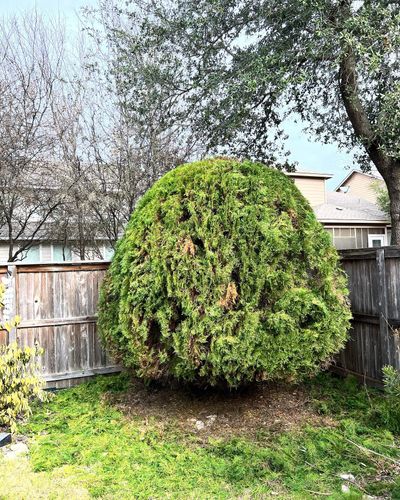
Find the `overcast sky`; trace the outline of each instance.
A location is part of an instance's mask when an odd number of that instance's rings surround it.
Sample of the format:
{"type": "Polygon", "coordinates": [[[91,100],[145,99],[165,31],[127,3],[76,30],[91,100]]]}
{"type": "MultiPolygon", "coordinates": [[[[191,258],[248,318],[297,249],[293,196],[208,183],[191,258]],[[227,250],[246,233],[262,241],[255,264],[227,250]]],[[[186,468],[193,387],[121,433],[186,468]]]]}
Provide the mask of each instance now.
{"type": "MultiPolygon", "coordinates": [[[[290,160],[299,162],[298,169],[316,171],[334,174],[334,178],[327,182],[329,189],[333,189],[348,172],[345,167],[354,167],[351,156],[343,152],[340,152],[335,145],[326,145],[318,143],[307,137],[302,130],[302,125],[292,122],[286,127],[286,131],[289,135],[288,148],[291,152],[290,160]]],[[[0,16],[5,16],[19,13],[27,9],[36,8],[37,11],[50,17],[58,15],[65,19],[67,29],[73,31],[79,29],[78,17],[82,6],[93,6],[97,5],[97,0],[0,0],[0,16]]]]}

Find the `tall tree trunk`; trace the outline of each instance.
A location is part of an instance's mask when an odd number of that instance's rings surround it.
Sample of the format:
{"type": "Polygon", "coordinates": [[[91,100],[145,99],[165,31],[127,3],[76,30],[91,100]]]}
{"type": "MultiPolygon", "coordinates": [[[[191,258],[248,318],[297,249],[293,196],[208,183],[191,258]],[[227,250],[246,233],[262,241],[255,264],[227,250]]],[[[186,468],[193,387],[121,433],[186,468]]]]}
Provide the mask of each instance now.
{"type": "MultiPolygon", "coordinates": [[[[385,154],[381,147],[380,138],[375,133],[359,96],[359,92],[356,69],[356,61],[351,47],[347,47],[343,54],[339,71],[339,79],[340,91],[347,114],[356,136],[361,140],[366,151],[385,181],[389,193],[391,222],[392,226],[391,241],[391,245],[400,245],[400,161],[389,157],[385,154]]],[[[349,2],[344,0],[343,5],[349,10],[349,2]]]]}
{"type": "Polygon", "coordinates": [[[400,169],[397,165],[393,165],[388,172],[384,177],[388,190],[390,202],[390,212],[392,229],[391,234],[391,245],[400,245],[400,169]]]}

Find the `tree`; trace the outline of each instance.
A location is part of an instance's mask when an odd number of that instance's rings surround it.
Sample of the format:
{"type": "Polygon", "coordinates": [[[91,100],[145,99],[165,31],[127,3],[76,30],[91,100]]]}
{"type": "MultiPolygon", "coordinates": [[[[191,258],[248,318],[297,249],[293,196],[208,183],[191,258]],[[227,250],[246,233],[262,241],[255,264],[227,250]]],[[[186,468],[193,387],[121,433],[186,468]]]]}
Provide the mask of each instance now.
{"type": "Polygon", "coordinates": [[[288,116],[301,118],[309,132],[324,142],[335,142],[342,148],[356,151],[361,168],[367,172],[374,164],[385,181],[389,192],[393,244],[400,244],[400,19],[399,2],[388,0],[369,1],[331,0],[260,0],[178,0],[174,1],[131,0],[128,8],[111,7],[104,1],[101,7],[124,21],[117,25],[108,25],[108,35],[117,53],[120,71],[120,87],[130,92],[132,109],[140,112],[141,94],[144,88],[152,88],[156,99],[160,99],[165,109],[169,109],[168,120],[182,123],[182,119],[190,120],[195,131],[204,141],[209,151],[224,150],[240,156],[260,159],[271,163],[283,158],[281,146],[284,142],[283,123],[288,116]]]}
{"type": "Polygon", "coordinates": [[[338,256],[327,233],[315,217],[310,206],[287,176],[262,164],[228,159],[213,159],[183,165],[166,174],[142,197],[117,248],[111,267],[103,283],[99,309],[99,325],[102,336],[112,353],[137,375],[147,379],[166,379],[171,378],[208,385],[225,384],[235,387],[247,382],[272,379],[297,380],[313,374],[343,346],[349,325],[350,312],[346,297],[345,278],[339,267],[338,256]]]}
{"type": "Polygon", "coordinates": [[[90,103],[86,107],[85,114],[86,162],[90,167],[91,192],[96,194],[90,198],[92,213],[102,232],[113,247],[129,220],[133,210],[141,196],[166,172],[188,160],[195,155],[201,155],[204,149],[186,121],[179,123],[174,119],[169,119],[173,114],[174,103],[165,101],[163,93],[143,80],[140,95],[132,95],[130,88],[124,85],[124,68],[114,44],[108,36],[109,31],[122,28],[122,21],[115,11],[108,15],[102,10],[94,24],[90,25],[94,18],[89,15],[95,12],[88,11],[87,19],[89,24],[88,31],[92,40],[92,56],[85,58],[87,64],[84,70],[90,74],[84,86],[86,91],[91,87],[90,103]],[[131,106],[134,100],[137,106],[131,106]]]}
{"type": "Polygon", "coordinates": [[[383,212],[389,216],[390,216],[390,204],[389,195],[387,189],[382,183],[378,181],[379,182],[374,182],[371,187],[375,194],[377,199],[377,203],[379,207],[383,212]]]}
{"type": "Polygon", "coordinates": [[[97,131],[93,128],[92,148],[98,152],[94,154],[89,153],[92,192],[96,194],[90,198],[90,204],[94,217],[98,224],[100,230],[110,243],[114,247],[130,218],[131,214],[139,199],[153,183],[165,173],[188,158],[188,153],[173,142],[173,138],[160,135],[156,130],[149,133],[141,129],[121,107],[114,106],[112,116],[99,112],[99,121],[107,121],[110,132],[106,138],[100,138],[97,131]],[[104,147],[100,148],[101,143],[104,147]]]}
{"type": "Polygon", "coordinates": [[[56,186],[56,178],[54,164],[50,159],[54,146],[54,139],[51,116],[51,103],[58,84],[63,58],[63,32],[60,26],[47,26],[35,12],[21,17],[2,21],[0,25],[0,218],[1,230],[8,241],[9,253],[8,259],[12,261],[22,259],[38,238],[45,239],[50,235],[51,227],[49,223],[60,204],[59,190],[53,190],[56,186]]]}
{"type": "Polygon", "coordinates": [[[190,153],[189,142],[183,144],[177,134],[160,125],[158,109],[143,102],[140,117],[124,106],[125,95],[118,90],[116,63],[107,53],[106,59],[89,40],[75,37],[66,46],[64,27],[58,22],[43,19],[34,11],[4,20],[0,23],[0,229],[2,237],[8,240],[8,261],[23,260],[31,248],[41,241],[56,241],[73,250],[83,259],[103,256],[103,244],[106,239],[114,246],[139,198],[162,174],[188,158],[190,153]],[[94,71],[93,60],[101,66],[94,71]]]}

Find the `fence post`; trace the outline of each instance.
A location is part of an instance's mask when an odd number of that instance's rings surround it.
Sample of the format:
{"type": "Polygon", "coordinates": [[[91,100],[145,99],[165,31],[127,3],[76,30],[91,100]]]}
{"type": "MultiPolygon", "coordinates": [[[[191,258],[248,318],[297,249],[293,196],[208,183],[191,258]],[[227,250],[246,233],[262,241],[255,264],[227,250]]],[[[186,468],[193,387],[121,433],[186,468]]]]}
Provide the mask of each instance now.
{"type": "Polygon", "coordinates": [[[377,249],[376,257],[378,274],[378,296],[379,318],[380,341],[382,353],[382,367],[391,363],[392,359],[392,350],[390,334],[388,322],[388,310],[387,287],[386,281],[385,258],[385,250],[383,247],[377,249]]]}
{"type": "MultiPolygon", "coordinates": [[[[6,292],[5,297],[4,320],[9,321],[13,319],[17,314],[17,273],[17,265],[9,265],[7,269],[8,271],[8,279],[6,292]]],[[[10,331],[8,337],[10,343],[17,341],[17,328],[15,325],[10,331]]]]}

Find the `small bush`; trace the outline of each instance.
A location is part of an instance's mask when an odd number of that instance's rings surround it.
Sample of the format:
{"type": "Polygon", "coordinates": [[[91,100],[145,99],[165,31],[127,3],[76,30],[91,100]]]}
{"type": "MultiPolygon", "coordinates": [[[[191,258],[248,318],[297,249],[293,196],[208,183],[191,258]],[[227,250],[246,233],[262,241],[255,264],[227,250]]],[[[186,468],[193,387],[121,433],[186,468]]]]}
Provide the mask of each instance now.
{"type": "Polygon", "coordinates": [[[316,373],[345,343],[350,317],[344,276],[338,265],[338,257],[327,233],[317,220],[310,206],[289,177],[262,164],[223,159],[214,159],[181,166],[168,173],[147,192],[132,215],[124,236],[119,243],[110,269],[102,287],[99,311],[99,324],[102,337],[111,352],[137,375],[146,379],[174,378],[206,385],[227,384],[232,387],[254,380],[280,379],[295,380],[316,373]]]}
{"type": "MultiPolygon", "coordinates": [[[[42,351],[37,344],[34,348],[27,347],[21,348],[16,341],[10,344],[0,346],[0,427],[5,427],[15,433],[18,418],[27,417],[30,413],[30,403],[32,398],[37,398],[41,400],[46,399],[46,395],[43,390],[44,382],[37,374],[37,367],[35,363],[36,357],[42,353],[42,351]]],[[[9,331],[18,324],[20,318],[16,318],[0,326],[9,331]]],[[[2,299],[5,289],[2,284],[0,287],[0,307],[3,307],[2,299]]]]}
{"type": "Polygon", "coordinates": [[[385,397],[380,406],[378,411],[383,424],[391,431],[396,433],[400,433],[400,372],[390,365],[383,368],[384,378],[384,387],[385,397]]]}
{"type": "Polygon", "coordinates": [[[44,400],[46,395],[43,390],[44,382],[37,375],[36,370],[35,359],[41,352],[40,348],[36,345],[33,349],[29,347],[21,348],[16,342],[5,346],[0,347],[0,426],[4,426],[15,432],[16,428],[17,418],[26,417],[30,414],[30,400],[34,397],[44,400]]]}

